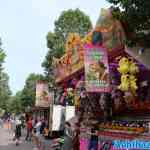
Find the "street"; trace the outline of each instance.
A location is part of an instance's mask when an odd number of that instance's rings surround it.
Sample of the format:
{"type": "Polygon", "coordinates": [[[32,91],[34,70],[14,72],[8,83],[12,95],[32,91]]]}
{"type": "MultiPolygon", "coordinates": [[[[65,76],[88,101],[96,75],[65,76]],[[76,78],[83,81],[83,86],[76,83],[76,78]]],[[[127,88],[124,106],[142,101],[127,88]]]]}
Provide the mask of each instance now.
{"type": "Polygon", "coordinates": [[[13,134],[10,130],[9,132],[8,129],[2,128],[0,128],[1,139],[0,140],[0,150],[33,150],[33,146],[31,142],[26,142],[24,139],[24,137],[21,138],[21,144],[18,146],[16,146],[14,141],[12,141],[13,134]]]}

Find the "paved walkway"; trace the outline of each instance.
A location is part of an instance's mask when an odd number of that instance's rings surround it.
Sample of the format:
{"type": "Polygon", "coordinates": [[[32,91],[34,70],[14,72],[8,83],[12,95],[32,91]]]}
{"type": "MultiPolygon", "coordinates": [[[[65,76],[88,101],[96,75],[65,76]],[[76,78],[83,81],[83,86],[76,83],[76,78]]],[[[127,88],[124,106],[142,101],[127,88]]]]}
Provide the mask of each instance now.
{"type": "Polygon", "coordinates": [[[12,131],[9,130],[4,128],[0,128],[0,150],[33,150],[33,146],[31,142],[26,142],[25,143],[24,138],[25,137],[21,138],[21,144],[18,146],[15,145],[15,142],[12,141],[13,134],[12,131]]]}

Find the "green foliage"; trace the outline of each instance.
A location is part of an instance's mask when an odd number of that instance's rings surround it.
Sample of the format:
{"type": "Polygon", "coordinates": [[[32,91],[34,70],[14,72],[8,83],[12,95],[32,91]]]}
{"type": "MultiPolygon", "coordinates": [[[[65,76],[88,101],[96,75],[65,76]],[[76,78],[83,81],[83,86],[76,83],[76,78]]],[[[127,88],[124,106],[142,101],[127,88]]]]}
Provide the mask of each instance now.
{"type": "Polygon", "coordinates": [[[2,43],[1,42],[1,38],[0,41],[0,81],[1,79],[1,74],[3,69],[2,65],[4,62],[4,58],[5,60],[6,55],[2,48],[1,47],[2,43]]]}
{"type": "Polygon", "coordinates": [[[81,11],[79,9],[73,10],[69,9],[71,10],[65,11],[64,10],[60,16],[56,22],[55,20],[55,31],[56,35],[58,35],[60,39],[63,39],[61,40],[65,41],[68,35],[68,33],[75,33],[73,32],[79,33],[82,37],[86,35],[88,31],[89,33],[90,29],[91,31],[92,25],[90,21],[90,18],[81,11]]]}
{"type": "Polygon", "coordinates": [[[31,73],[33,74],[30,74],[26,80],[25,85],[21,93],[21,101],[22,109],[25,110],[25,108],[29,107],[30,105],[30,107],[34,106],[35,102],[36,92],[36,82],[39,80],[45,80],[45,77],[43,75],[37,74],[31,73]]]}
{"type": "Polygon", "coordinates": [[[20,92],[17,92],[15,96],[12,96],[8,104],[8,108],[9,112],[12,112],[16,114],[22,112],[22,108],[23,110],[21,103],[21,101],[22,91],[18,91],[20,92]]]}
{"type": "Polygon", "coordinates": [[[0,38],[0,63],[3,63],[6,55],[1,47],[2,43],[0,38]]]}
{"type": "Polygon", "coordinates": [[[126,30],[129,41],[127,41],[131,44],[135,44],[137,43],[145,47],[150,47],[150,26],[149,28],[150,22],[150,1],[148,0],[106,0],[109,2],[113,4],[113,8],[115,16],[121,20],[124,24],[125,30],[126,30]],[[122,8],[121,10],[120,12],[120,8],[122,8]]]}
{"type": "Polygon", "coordinates": [[[36,91],[36,82],[40,80],[45,81],[45,77],[44,76],[40,74],[35,74],[33,73],[29,75],[26,80],[25,83],[23,90],[20,91],[16,93],[16,95],[12,97],[11,98],[9,102],[8,107],[9,111],[14,113],[17,114],[21,112],[27,111],[25,110],[29,107],[33,108],[32,107],[35,105],[36,91]]]}
{"type": "Polygon", "coordinates": [[[2,72],[1,74],[0,87],[0,108],[5,109],[3,110],[7,110],[7,104],[8,104],[10,99],[11,93],[8,82],[9,82],[9,78],[7,74],[2,72]]]}
{"type": "Polygon", "coordinates": [[[11,93],[9,86],[9,77],[7,73],[4,73],[3,69],[3,65],[6,55],[2,48],[1,47],[2,43],[1,42],[1,38],[0,41],[0,109],[8,111],[7,110],[7,106],[10,99],[11,93]]]}
{"type": "Polygon", "coordinates": [[[49,50],[42,65],[45,69],[45,72],[47,76],[49,81],[52,82],[54,77],[53,74],[53,70],[52,63],[53,57],[60,58],[64,53],[65,49],[65,45],[66,39],[69,33],[74,32],[79,33],[82,37],[88,33],[92,28],[92,24],[91,23],[90,18],[81,11],[78,9],[73,10],[69,9],[71,10],[63,11],[59,17],[55,22],[54,34],[53,32],[49,32],[47,35],[47,46],[49,49],[49,50]]]}

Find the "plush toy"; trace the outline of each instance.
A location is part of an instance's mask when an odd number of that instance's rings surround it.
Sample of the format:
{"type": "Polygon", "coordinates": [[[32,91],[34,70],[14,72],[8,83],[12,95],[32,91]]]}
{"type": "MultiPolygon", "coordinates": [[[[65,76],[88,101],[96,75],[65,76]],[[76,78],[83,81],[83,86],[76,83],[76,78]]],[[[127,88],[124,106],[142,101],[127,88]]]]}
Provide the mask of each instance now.
{"type": "Polygon", "coordinates": [[[129,63],[130,63],[130,65],[129,70],[130,74],[135,74],[139,72],[139,69],[135,62],[134,63],[132,59],[129,63]]]}
{"type": "Polygon", "coordinates": [[[121,77],[121,83],[118,88],[122,91],[128,91],[129,89],[129,75],[127,74],[124,75],[124,73],[121,77]]]}
{"type": "Polygon", "coordinates": [[[119,66],[118,71],[122,74],[127,74],[129,71],[129,64],[130,66],[128,58],[124,57],[122,58],[121,58],[119,62],[119,66]]]}
{"type": "Polygon", "coordinates": [[[130,89],[134,96],[135,94],[136,96],[136,91],[138,88],[136,82],[137,80],[135,76],[134,75],[130,75],[129,77],[130,83],[130,89]]]}

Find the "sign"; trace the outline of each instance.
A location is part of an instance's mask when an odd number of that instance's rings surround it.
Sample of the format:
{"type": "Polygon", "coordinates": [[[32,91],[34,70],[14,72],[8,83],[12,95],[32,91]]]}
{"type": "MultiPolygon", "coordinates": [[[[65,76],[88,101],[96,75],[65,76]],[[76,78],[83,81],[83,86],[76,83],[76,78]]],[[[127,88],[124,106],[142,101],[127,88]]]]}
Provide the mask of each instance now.
{"type": "Polygon", "coordinates": [[[48,85],[46,82],[40,81],[38,83],[37,81],[36,88],[36,104],[34,105],[41,107],[49,107],[52,100],[53,100],[54,96],[54,92],[49,92],[48,85]]]}
{"type": "Polygon", "coordinates": [[[52,122],[52,131],[59,131],[64,129],[65,119],[65,108],[63,106],[59,105],[54,105],[53,107],[52,122]]]}
{"type": "Polygon", "coordinates": [[[66,106],[66,121],[68,121],[74,117],[75,117],[75,106],[66,106]]]}
{"type": "Polygon", "coordinates": [[[94,46],[90,45],[86,45],[85,48],[85,82],[86,90],[89,92],[108,92],[110,91],[109,78],[109,72],[108,59],[106,50],[102,47],[94,46]]]}

